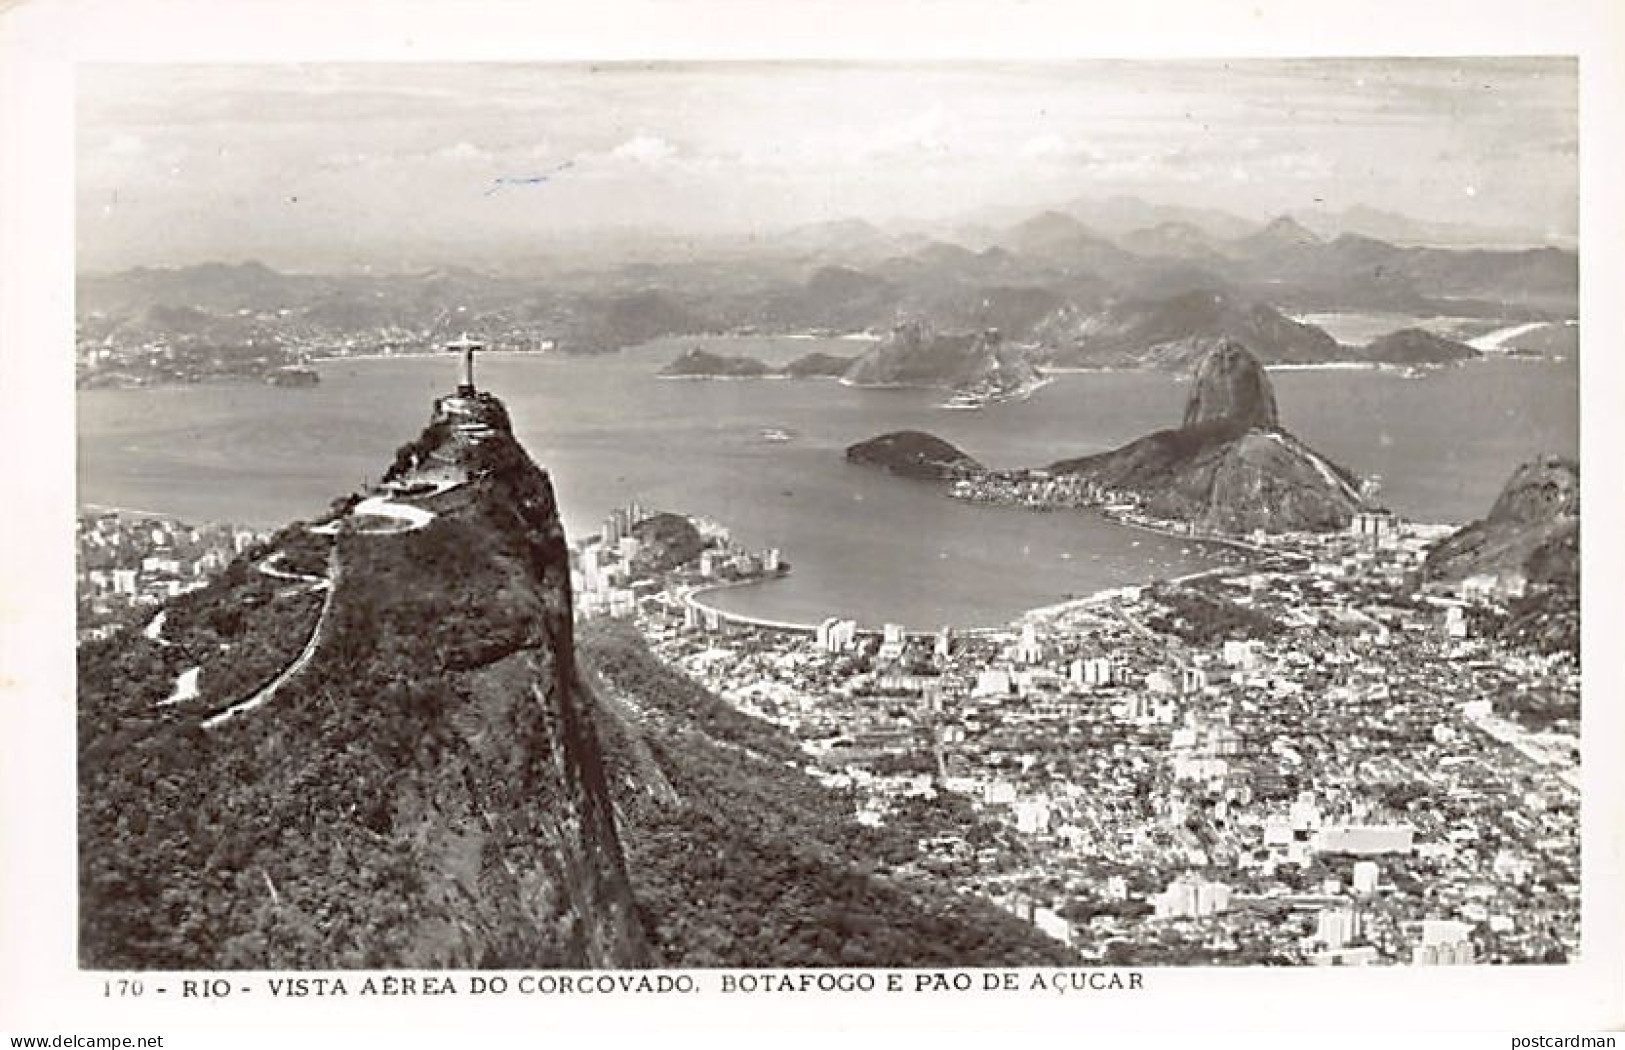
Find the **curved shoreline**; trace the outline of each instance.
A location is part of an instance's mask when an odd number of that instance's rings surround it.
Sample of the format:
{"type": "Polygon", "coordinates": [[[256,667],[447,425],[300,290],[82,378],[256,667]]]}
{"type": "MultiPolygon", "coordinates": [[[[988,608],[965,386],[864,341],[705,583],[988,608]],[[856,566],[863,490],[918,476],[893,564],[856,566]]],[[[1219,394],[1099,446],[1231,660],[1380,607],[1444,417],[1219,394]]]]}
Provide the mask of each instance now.
{"type": "Polygon", "coordinates": [[[816,633],[817,625],[777,620],[730,612],[699,600],[703,595],[764,584],[781,578],[781,576],[762,576],[739,580],[700,585],[680,592],[679,598],[685,608],[693,608],[704,614],[716,617],[727,622],[766,629],[797,633],[816,633]]]}
{"type": "MultiPolygon", "coordinates": [[[[954,633],[965,636],[1008,634],[1019,624],[1035,616],[1053,615],[1068,609],[1107,600],[1127,588],[1150,586],[1159,583],[1182,583],[1229,571],[1235,567],[1221,564],[1172,577],[1157,576],[1099,589],[1089,594],[1019,611],[997,626],[973,626],[947,625],[954,633]]],[[[732,612],[701,600],[703,595],[765,584],[778,580],[782,576],[764,576],[702,585],[680,591],[679,600],[684,607],[691,607],[728,623],[790,633],[816,634],[819,625],[732,612]]],[[[1110,523],[1192,543],[1228,546],[1256,558],[1287,556],[1285,552],[1268,550],[1237,539],[1209,536],[1195,536],[1177,531],[1170,526],[1160,526],[1121,519],[1094,508],[1072,508],[1091,511],[1110,523]]],[[[904,630],[906,638],[935,638],[935,631],[904,630]]],[[[855,632],[860,636],[881,636],[883,629],[859,626],[855,632]]]]}
{"type": "MultiPolygon", "coordinates": [[[[783,578],[779,576],[766,576],[741,580],[702,585],[682,591],[678,597],[685,607],[691,607],[729,623],[788,633],[816,634],[820,625],[773,619],[728,611],[699,600],[701,596],[715,592],[765,584],[783,578]]],[[[967,627],[951,626],[952,630],[960,636],[1008,633],[1010,627],[967,627]]],[[[858,636],[883,636],[883,628],[859,626],[855,631],[858,636]]],[[[905,636],[911,638],[935,638],[934,631],[904,630],[905,636]]]]}

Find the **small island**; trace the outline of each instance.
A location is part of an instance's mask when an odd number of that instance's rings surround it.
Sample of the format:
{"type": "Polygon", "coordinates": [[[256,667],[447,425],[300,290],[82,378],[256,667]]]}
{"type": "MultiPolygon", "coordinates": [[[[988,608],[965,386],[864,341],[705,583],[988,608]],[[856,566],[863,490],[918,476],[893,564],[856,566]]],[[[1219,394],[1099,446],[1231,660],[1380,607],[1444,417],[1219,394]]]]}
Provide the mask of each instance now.
{"type": "Polygon", "coordinates": [[[819,352],[812,352],[792,361],[783,368],[782,374],[794,378],[838,378],[844,375],[856,359],[855,357],[836,355],[819,352]]]}
{"type": "Polygon", "coordinates": [[[664,367],[658,375],[665,378],[760,378],[769,374],[769,368],[761,361],[744,355],[726,355],[716,354],[696,347],[687,351],[664,367]]]}
{"type": "Polygon", "coordinates": [[[1447,364],[1478,357],[1482,354],[1470,345],[1418,328],[1406,328],[1392,332],[1373,341],[1364,348],[1361,355],[1364,359],[1381,364],[1418,365],[1447,364]]]}
{"type": "Polygon", "coordinates": [[[882,435],[848,447],[845,454],[849,462],[878,467],[902,476],[928,480],[955,480],[979,475],[983,469],[980,463],[947,441],[922,431],[900,431],[882,435]]]}
{"type": "Polygon", "coordinates": [[[948,407],[976,408],[986,404],[1026,398],[1048,381],[1028,359],[1026,349],[1004,341],[996,329],[959,333],[942,333],[917,320],[897,326],[890,335],[854,362],[842,377],[842,383],[862,387],[911,387],[945,389],[954,392],[948,407]]]}
{"type": "Polygon", "coordinates": [[[319,373],[314,369],[303,366],[291,365],[275,369],[268,374],[267,382],[273,386],[293,388],[306,388],[318,385],[320,381],[319,373]]]}
{"type": "Polygon", "coordinates": [[[771,378],[837,378],[844,374],[853,362],[853,358],[814,352],[795,359],[777,370],[758,359],[745,355],[726,355],[713,353],[695,346],[667,364],[658,374],[664,378],[720,379],[771,378]]]}

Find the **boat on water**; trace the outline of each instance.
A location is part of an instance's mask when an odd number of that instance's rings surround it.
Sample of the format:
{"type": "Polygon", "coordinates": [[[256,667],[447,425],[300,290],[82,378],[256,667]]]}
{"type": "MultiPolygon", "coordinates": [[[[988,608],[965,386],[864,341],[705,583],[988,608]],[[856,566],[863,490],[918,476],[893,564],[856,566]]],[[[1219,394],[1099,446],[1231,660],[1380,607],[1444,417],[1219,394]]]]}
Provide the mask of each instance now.
{"type": "Polygon", "coordinates": [[[946,409],[963,410],[974,410],[983,407],[988,398],[980,392],[972,391],[961,391],[953,395],[940,406],[946,409]]]}
{"type": "Polygon", "coordinates": [[[293,388],[310,387],[319,385],[320,377],[316,370],[305,366],[291,365],[275,369],[267,375],[266,381],[273,386],[293,388]]]}
{"type": "Polygon", "coordinates": [[[793,441],[796,437],[795,432],[785,428],[769,426],[760,429],[759,436],[761,440],[772,443],[784,443],[793,441]]]}

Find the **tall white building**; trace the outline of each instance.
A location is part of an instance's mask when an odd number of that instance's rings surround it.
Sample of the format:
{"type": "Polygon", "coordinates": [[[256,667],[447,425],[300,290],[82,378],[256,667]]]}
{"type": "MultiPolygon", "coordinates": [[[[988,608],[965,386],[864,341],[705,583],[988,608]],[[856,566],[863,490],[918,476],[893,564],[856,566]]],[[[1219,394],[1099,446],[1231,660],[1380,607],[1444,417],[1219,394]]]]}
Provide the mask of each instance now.
{"type": "Polygon", "coordinates": [[[1228,911],[1231,895],[1230,887],[1226,884],[1207,880],[1194,876],[1182,876],[1170,883],[1163,893],[1152,898],[1157,918],[1202,918],[1228,911]]]}
{"type": "Polygon", "coordinates": [[[1051,817],[1051,808],[1048,799],[1039,797],[1016,802],[1014,808],[1018,832],[1025,834],[1040,834],[1048,831],[1051,817]]]}
{"type": "Polygon", "coordinates": [[[989,668],[978,671],[974,694],[978,696],[1008,696],[1011,692],[1012,680],[1009,671],[997,668],[989,668]]]}
{"type": "Polygon", "coordinates": [[[1350,532],[1354,537],[1379,542],[1389,539],[1398,531],[1398,520],[1392,512],[1384,508],[1372,508],[1357,512],[1351,521],[1350,532]]]}
{"type": "Polygon", "coordinates": [[[1472,928],[1471,924],[1450,920],[1424,920],[1421,924],[1419,940],[1413,945],[1412,962],[1416,965],[1468,965],[1474,962],[1475,954],[1473,946],[1469,938],[1472,928]]]}
{"type": "Polygon", "coordinates": [[[856,638],[856,624],[854,620],[828,617],[817,627],[815,634],[815,643],[820,650],[833,653],[845,651],[851,647],[856,638]]]}
{"type": "Polygon", "coordinates": [[[1073,660],[1069,670],[1069,677],[1073,685],[1082,688],[1091,688],[1111,685],[1115,680],[1115,671],[1110,659],[1104,656],[1073,660]]]}
{"type": "Polygon", "coordinates": [[[1015,656],[1018,662],[1029,664],[1034,664],[1040,662],[1042,658],[1042,648],[1037,640],[1035,624],[1028,623],[1023,625],[1018,643],[1015,650],[1015,656]]]}
{"type": "Polygon", "coordinates": [[[1231,639],[1223,642],[1222,657],[1227,665],[1246,671],[1254,669],[1257,665],[1260,646],[1258,642],[1253,640],[1241,641],[1231,639]]]}
{"type": "Polygon", "coordinates": [[[1320,910],[1317,915],[1317,924],[1314,939],[1327,949],[1336,950],[1345,947],[1360,935],[1362,925],[1359,914],[1355,909],[1346,907],[1333,907],[1320,910]]]}

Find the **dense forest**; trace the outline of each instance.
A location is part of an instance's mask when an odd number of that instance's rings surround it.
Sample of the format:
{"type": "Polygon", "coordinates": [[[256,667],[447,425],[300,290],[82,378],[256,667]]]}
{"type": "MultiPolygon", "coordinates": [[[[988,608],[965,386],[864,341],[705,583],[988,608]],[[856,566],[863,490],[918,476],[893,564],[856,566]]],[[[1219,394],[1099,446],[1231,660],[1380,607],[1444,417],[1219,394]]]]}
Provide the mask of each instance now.
{"type": "MultiPolygon", "coordinates": [[[[547,524],[554,519],[544,475],[517,473],[472,485],[465,506],[415,533],[338,537],[339,582],[317,658],[261,709],[206,731],[191,704],[153,708],[188,657],[141,638],[85,648],[80,653],[81,963],[96,968],[284,968],[633,965],[649,961],[622,872],[588,714],[568,686],[569,614],[561,545],[551,550],[547,524]],[[537,529],[520,511],[538,507],[537,529]]],[[[181,618],[194,633],[228,622],[258,575],[244,558],[212,593],[200,592],[181,618]]],[[[236,647],[259,629],[256,620],[234,635],[236,647]]]]}
{"type": "Polygon", "coordinates": [[[778,728],[742,714],[653,657],[630,627],[595,624],[579,642],[583,667],[606,713],[604,733],[611,783],[635,893],[661,960],[671,966],[921,966],[1038,965],[1076,961],[1070,950],[979,898],[961,895],[913,865],[920,838],[968,832],[976,824],[963,801],[942,795],[878,829],[856,824],[851,797],[823,786],[799,768],[807,759],[778,728]]]}
{"type": "Polygon", "coordinates": [[[1190,645],[1213,646],[1229,639],[1269,639],[1281,633],[1284,627],[1268,614],[1200,590],[1178,587],[1163,587],[1154,592],[1156,598],[1168,607],[1168,612],[1149,617],[1146,623],[1160,633],[1175,635],[1190,645]]]}
{"type": "Polygon", "coordinates": [[[1529,593],[1509,600],[1503,610],[1485,607],[1472,610],[1473,634],[1494,638],[1512,647],[1548,655],[1563,653],[1571,657],[1578,667],[1580,659],[1580,594],[1577,580],[1531,587],[1529,593]]]}
{"type": "Polygon", "coordinates": [[[880,829],[856,825],[852,800],[806,773],[803,753],[776,727],[744,715],[656,660],[628,628],[593,629],[576,649],[564,541],[548,479],[511,440],[480,448],[475,482],[437,500],[429,526],[403,534],[312,537],[301,524],[238,559],[210,586],[172,603],[158,640],[136,632],[79,650],[80,965],[104,969],[935,965],[1034,964],[1070,960],[1067,950],[989,904],[957,893],[917,864],[917,841],[936,834],[981,835],[962,801],[920,800],[880,829]],[[312,638],[315,656],[262,706],[206,730],[205,717],[257,690],[312,638]],[[200,667],[201,696],[165,704],[180,673],[200,667]],[[267,564],[283,573],[332,579],[331,595],[311,581],[266,573],[267,564]]]}

